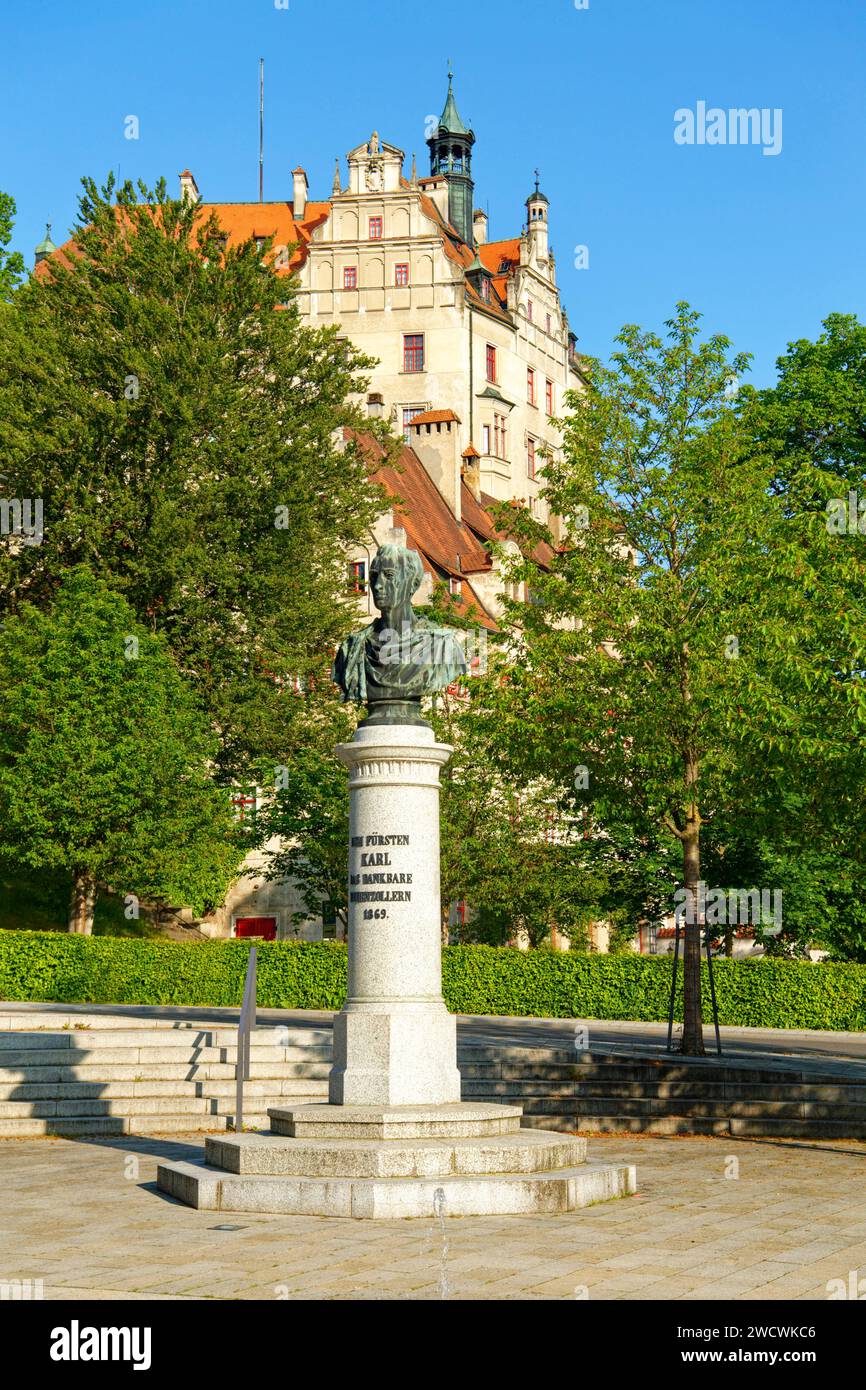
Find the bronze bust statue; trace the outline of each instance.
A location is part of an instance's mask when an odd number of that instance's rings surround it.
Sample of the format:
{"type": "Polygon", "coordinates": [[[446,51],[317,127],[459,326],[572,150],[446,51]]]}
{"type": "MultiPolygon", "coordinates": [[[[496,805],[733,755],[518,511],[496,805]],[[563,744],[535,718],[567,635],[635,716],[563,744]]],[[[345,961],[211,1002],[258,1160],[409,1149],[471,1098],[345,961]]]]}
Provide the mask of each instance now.
{"type": "Polygon", "coordinates": [[[368,715],[362,724],[425,724],[420,713],[421,697],[444,688],[466,671],[466,660],[455,631],[417,618],[411,601],[423,578],[423,566],[418,552],[391,543],[380,547],[369,569],[373,600],[381,616],[365,628],[348,636],[339,646],[331,677],[340,686],[344,700],[368,704],[368,715]]]}

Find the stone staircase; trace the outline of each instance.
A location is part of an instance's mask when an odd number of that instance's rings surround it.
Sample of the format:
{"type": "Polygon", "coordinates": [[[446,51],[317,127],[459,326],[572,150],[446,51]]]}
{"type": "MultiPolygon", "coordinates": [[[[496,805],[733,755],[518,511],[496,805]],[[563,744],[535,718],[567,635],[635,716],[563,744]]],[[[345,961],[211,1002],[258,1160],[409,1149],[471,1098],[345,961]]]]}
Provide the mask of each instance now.
{"type": "MultiPolygon", "coordinates": [[[[140,1134],[229,1129],[234,1126],[237,1027],[99,1014],[14,1014],[0,1014],[0,1137],[140,1134]]],[[[266,1125],[268,1107],[326,1098],[331,1051],[331,1029],[261,1027],[251,1037],[250,1078],[244,1086],[244,1126],[254,1128],[266,1125]]]]}
{"type": "MultiPolygon", "coordinates": [[[[726,1059],[686,1060],[630,1057],[616,1052],[575,1053],[564,1049],[465,1044],[458,1051],[464,1101],[522,1105],[524,1126],[564,1132],[737,1135],[743,1137],[866,1138],[866,1066],[780,1063],[769,1068],[726,1059]]],[[[222,1131],[234,1128],[237,1027],[185,1019],[76,1011],[0,1011],[0,1138],[222,1131]]],[[[331,1055],[330,1028],[259,1026],[251,1042],[251,1078],[245,1085],[244,1128],[267,1129],[268,1111],[326,1099],[331,1055]]]]}
{"type": "Polygon", "coordinates": [[[522,1103],[524,1125],[581,1133],[644,1133],[662,1135],[728,1135],[745,1137],[832,1138],[866,1139],[866,1066],[792,1063],[784,1060],[770,1068],[733,1060],[632,1058],[622,1053],[575,1053],[566,1051],[525,1049],[516,1060],[512,1048],[508,1057],[470,1057],[467,1049],[460,1057],[464,1099],[522,1103]]]}

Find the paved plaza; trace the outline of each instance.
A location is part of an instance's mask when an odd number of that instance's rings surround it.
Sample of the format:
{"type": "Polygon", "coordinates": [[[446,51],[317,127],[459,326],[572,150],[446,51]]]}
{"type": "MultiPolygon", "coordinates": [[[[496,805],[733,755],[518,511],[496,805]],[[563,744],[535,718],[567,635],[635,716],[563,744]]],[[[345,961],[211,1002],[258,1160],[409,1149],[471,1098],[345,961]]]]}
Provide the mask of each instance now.
{"type": "Polygon", "coordinates": [[[198,1158],[203,1140],[197,1135],[184,1140],[128,1136],[111,1140],[7,1140],[0,1142],[2,1279],[41,1279],[44,1299],[504,1299],[827,1300],[829,1281],[866,1277],[866,1143],[640,1137],[590,1137],[590,1156],[594,1161],[637,1164],[639,1194],[566,1215],[374,1222],[202,1212],[178,1204],[155,1190],[156,1164],[161,1158],[198,1158]]]}

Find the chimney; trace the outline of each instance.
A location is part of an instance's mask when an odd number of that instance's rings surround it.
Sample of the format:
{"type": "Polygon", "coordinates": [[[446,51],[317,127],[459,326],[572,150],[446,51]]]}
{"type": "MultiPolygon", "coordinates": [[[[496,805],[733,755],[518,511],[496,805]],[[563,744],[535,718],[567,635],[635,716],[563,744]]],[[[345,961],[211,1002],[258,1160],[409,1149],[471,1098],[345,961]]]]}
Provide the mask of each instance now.
{"type": "Polygon", "coordinates": [[[423,194],[429,197],[436,207],[444,221],[448,222],[448,185],[447,180],[442,174],[419,179],[418,186],[423,194]]]}
{"type": "Polygon", "coordinates": [[[296,220],[303,219],[307,202],[308,184],[307,176],[303,168],[299,167],[293,171],[293,215],[296,220]]]}
{"type": "Polygon", "coordinates": [[[481,489],[480,468],[480,455],[471,442],[462,455],[462,477],[475,499],[480,502],[481,489]]]}
{"type": "Polygon", "coordinates": [[[460,420],[452,410],[429,410],[416,415],[409,423],[410,445],[457,521],[461,522],[461,500],[460,489],[462,468],[459,450],[459,436],[460,420]]]}
{"type": "Polygon", "coordinates": [[[179,175],[180,183],[180,197],[182,201],[198,202],[201,196],[195,179],[190,170],[186,169],[179,175]]]}
{"type": "Polygon", "coordinates": [[[475,242],[477,246],[485,244],[488,239],[488,218],[486,212],[481,209],[476,209],[473,215],[473,226],[475,242]]]}
{"type": "Polygon", "coordinates": [[[381,393],[370,393],[367,397],[367,414],[370,419],[379,419],[383,418],[384,412],[384,399],[381,393]]]}

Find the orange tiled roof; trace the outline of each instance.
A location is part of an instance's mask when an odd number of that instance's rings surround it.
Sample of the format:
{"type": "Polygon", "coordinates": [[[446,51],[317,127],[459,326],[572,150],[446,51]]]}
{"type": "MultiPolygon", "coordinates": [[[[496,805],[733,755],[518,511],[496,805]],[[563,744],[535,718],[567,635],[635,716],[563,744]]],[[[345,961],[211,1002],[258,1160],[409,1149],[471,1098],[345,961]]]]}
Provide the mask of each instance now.
{"type": "Polygon", "coordinates": [[[394,464],[386,462],[383,448],[371,435],[359,435],[360,442],[371,461],[380,461],[372,476],[392,500],[394,521],[405,529],[408,545],[421,555],[426,570],[436,578],[446,577],[462,580],[462,596],[457,603],[456,610],[493,631],[496,625],[473,588],[469,576],[475,573],[488,573],[492,568],[491,558],[472,528],[457,520],[411,447],[404,444],[394,464]]]}
{"type": "Polygon", "coordinates": [[[436,409],[420,412],[413,416],[411,423],[416,425],[453,422],[460,423],[459,417],[451,409],[436,409]]]}
{"type": "MultiPolygon", "coordinates": [[[[476,253],[462,241],[457,231],[442,217],[436,204],[430,197],[422,192],[420,201],[423,213],[438,227],[446,256],[464,271],[471,265],[476,253]]],[[[512,320],[507,308],[505,276],[494,277],[492,284],[493,290],[490,300],[485,300],[476,290],[469,280],[465,281],[466,300],[472,307],[510,324],[512,320]]],[[[496,245],[511,243],[492,243],[496,245]]]]}
{"type": "Polygon", "coordinates": [[[303,218],[295,220],[292,203],[280,201],[260,203],[204,203],[200,205],[198,222],[204,221],[214,212],[221,227],[228,235],[228,245],[238,244],[255,237],[273,237],[272,256],[277,247],[298,244],[287,266],[277,268],[276,274],[289,274],[298,269],[305,259],[313,230],[326,221],[331,211],[331,202],[307,202],[303,218]]]}
{"type": "MultiPolygon", "coordinates": [[[[461,493],[461,512],[464,523],[483,541],[492,542],[508,540],[508,532],[496,528],[490,509],[503,505],[502,502],[482,492],[479,501],[475,497],[464,481],[461,493]]],[[[549,569],[555,554],[552,548],[545,542],[538,542],[532,553],[532,558],[543,568],[549,569]]]]}
{"type": "MultiPolygon", "coordinates": [[[[287,266],[276,267],[276,274],[291,274],[303,264],[313,231],[328,219],[331,211],[331,202],[307,202],[303,219],[295,220],[292,203],[282,201],[259,203],[203,203],[199,205],[195,225],[200,225],[214,212],[220,226],[227,234],[227,246],[236,245],[255,237],[273,238],[272,257],[280,246],[296,246],[287,266]]],[[[50,261],[56,259],[65,265],[76,248],[75,239],[71,238],[35,268],[35,274],[46,273],[50,261]]]]}

